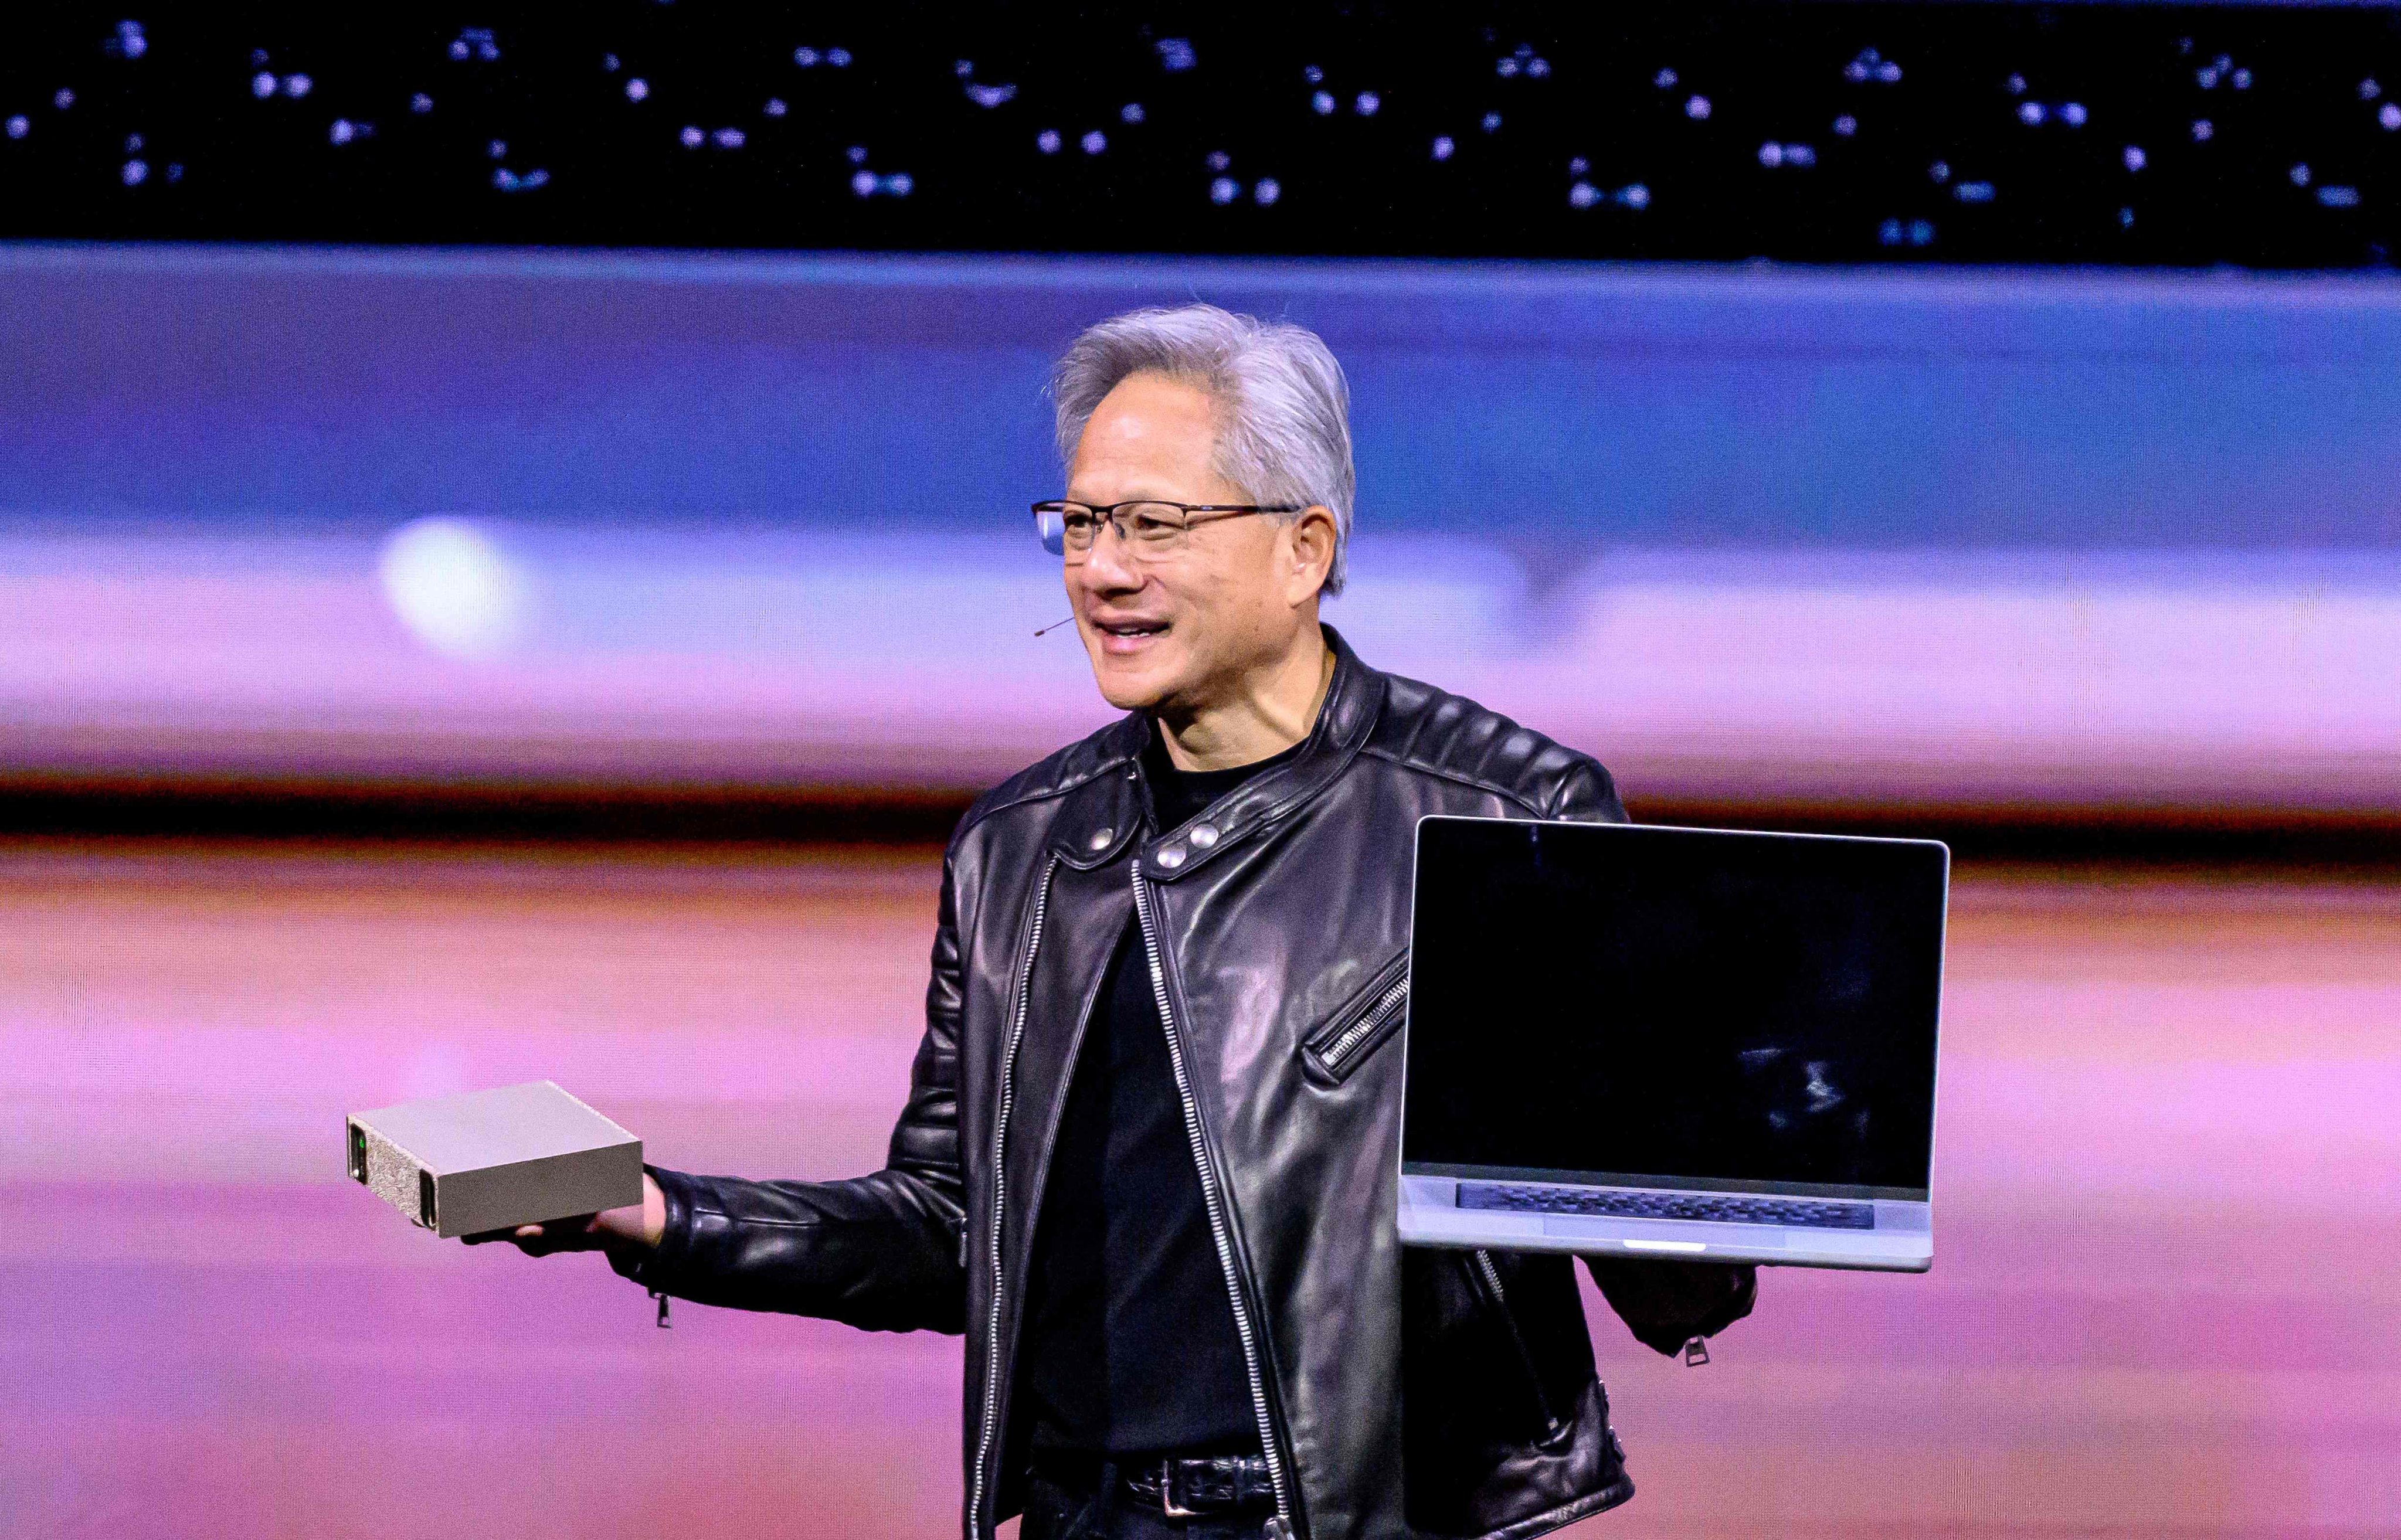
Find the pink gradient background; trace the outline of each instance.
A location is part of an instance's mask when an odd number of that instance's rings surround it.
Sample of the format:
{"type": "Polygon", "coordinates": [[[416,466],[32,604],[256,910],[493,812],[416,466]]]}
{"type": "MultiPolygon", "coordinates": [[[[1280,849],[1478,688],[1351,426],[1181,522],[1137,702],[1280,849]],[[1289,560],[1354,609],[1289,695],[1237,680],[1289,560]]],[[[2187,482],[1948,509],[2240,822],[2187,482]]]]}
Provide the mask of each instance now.
{"type": "MultiPolygon", "coordinates": [[[[661,1333],[643,1297],[588,1256],[537,1261],[433,1241],[345,1181],[336,1143],[343,1110],[451,1089],[553,1075],[643,1134],[659,1162],[761,1175],[835,1176],[877,1165],[914,1039],[935,871],[929,855],[712,859],[447,852],[15,847],[0,865],[0,1506],[31,1535],[922,1534],[949,1529],[957,1498],[958,1342],[683,1307],[661,1333]]],[[[1940,1116],[1937,1268],[1923,1278],[1777,1271],[1704,1370],[1654,1358],[1598,1311],[1596,1338],[1642,1494],[1593,1533],[2387,1533],[2401,1526],[2401,1368],[2392,1352],[2401,1250],[2401,906],[2392,887],[1968,868],[1956,889],[1940,1116]]]]}

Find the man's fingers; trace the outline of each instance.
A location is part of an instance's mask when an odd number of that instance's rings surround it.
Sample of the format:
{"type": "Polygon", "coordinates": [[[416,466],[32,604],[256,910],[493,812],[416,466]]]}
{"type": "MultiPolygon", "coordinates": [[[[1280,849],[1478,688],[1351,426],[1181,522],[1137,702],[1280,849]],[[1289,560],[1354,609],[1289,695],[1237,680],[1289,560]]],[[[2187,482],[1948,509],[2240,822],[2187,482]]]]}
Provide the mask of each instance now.
{"type": "Polygon", "coordinates": [[[543,1225],[538,1223],[530,1223],[518,1226],[514,1233],[516,1239],[529,1239],[541,1237],[544,1234],[543,1225]]]}

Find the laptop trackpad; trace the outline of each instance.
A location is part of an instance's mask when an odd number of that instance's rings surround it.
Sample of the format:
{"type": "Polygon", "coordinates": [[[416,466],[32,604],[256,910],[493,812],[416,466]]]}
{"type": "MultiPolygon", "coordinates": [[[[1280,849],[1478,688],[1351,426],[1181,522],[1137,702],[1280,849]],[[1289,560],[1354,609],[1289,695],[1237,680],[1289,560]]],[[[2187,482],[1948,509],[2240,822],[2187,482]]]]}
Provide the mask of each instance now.
{"type": "MultiPolygon", "coordinates": [[[[1734,1237],[1722,1227],[1672,1222],[1653,1224],[1618,1219],[1544,1216],[1544,1233],[1565,1238],[1614,1240],[1636,1251],[1651,1250],[1665,1255],[1702,1251],[1711,1240],[1722,1246],[1732,1244],[1734,1237]]],[[[1740,1244],[1748,1249],[1776,1249],[1788,1244],[1781,1228],[1770,1226],[1741,1226],[1740,1244]]]]}

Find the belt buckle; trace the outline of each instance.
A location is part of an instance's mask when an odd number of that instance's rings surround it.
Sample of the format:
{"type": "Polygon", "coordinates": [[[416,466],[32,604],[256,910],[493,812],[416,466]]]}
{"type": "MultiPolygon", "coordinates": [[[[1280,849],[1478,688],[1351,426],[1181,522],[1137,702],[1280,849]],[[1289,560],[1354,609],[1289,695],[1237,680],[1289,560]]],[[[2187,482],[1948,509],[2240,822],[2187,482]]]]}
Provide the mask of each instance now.
{"type": "Polygon", "coordinates": [[[1173,1495],[1173,1475],[1175,1461],[1163,1457],[1160,1463],[1160,1493],[1163,1516],[1172,1519],[1200,1517],[1200,1511],[1179,1506],[1173,1495]]]}

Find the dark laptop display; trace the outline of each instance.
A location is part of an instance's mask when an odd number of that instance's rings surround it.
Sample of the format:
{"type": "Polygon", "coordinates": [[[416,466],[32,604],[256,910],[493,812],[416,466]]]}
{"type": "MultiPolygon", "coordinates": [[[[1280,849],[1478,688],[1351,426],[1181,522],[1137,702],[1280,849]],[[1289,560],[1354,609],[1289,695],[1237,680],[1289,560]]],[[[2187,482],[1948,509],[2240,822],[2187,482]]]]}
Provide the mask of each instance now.
{"type": "Polygon", "coordinates": [[[1931,1111],[1948,852],[1937,844],[1472,820],[1430,820],[1420,826],[1402,1155],[1404,1174],[1924,1201],[1929,1191],[1931,1111]]]}

